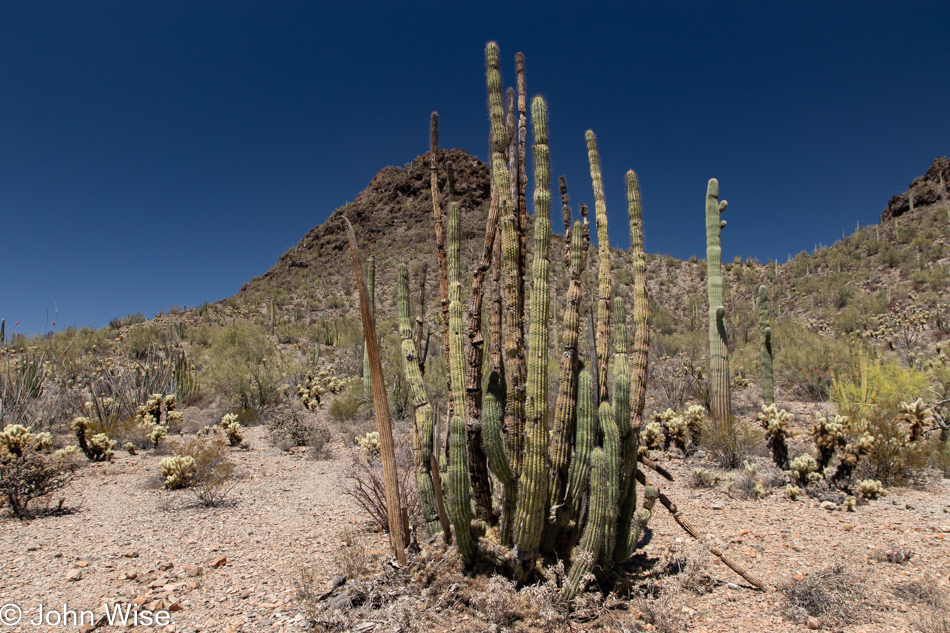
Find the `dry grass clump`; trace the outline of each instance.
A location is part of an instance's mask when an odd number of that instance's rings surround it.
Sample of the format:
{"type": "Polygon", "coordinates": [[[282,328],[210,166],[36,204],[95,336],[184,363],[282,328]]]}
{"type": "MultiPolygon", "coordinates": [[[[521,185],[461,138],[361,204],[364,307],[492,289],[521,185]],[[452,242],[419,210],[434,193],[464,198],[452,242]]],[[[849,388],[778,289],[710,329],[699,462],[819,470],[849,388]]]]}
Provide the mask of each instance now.
{"type": "Polygon", "coordinates": [[[305,414],[292,410],[281,410],[274,414],[268,424],[268,430],[272,444],[281,450],[288,451],[296,447],[309,447],[308,455],[315,460],[323,460],[329,457],[328,445],[331,438],[331,433],[328,426],[313,419],[305,414]]]}
{"type": "Polygon", "coordinates": [[[712,459],[721,469],[733,469],[741,467],[744,460],[762,444],[762,434],[757,428],[745,421],[733,418],[723,422],[717,422],[711,418],[707,418],[702,428],[700,440],[700,444],[709,452],[712,459]]]}
{"type": "Polygon", "coordinates": [[[940,589],[937,579],[932,577],[928,577],[923,580],[897,584],[890,590],[894,595],[904,601],[917,606],[917,619],[916,624],[921,633],[950,633],[950,596],[940,589]]]}
{"type": "Polygon", "coordinates": [[[683,630],[683,625],[673,605],[674,596],[678,593],[678,588],[671,582],[666,582],[659,586],[655,583],[646,588],[646,593],[635,600],[635,604],[638,610],[639,618],[661,633],[678,633],[683,630]]]}
{"type": "Polygon", "coordinates": [[[803,579],[782,589],[785,598],[787,616],[796,621],[803,622],[809,617],[817,617],[824,623],[844,625],[858,620],[865,609],[864,603],[865,591],[860,578],[837,562],[829,568],[815,574],[809,574],[803,579]]]}

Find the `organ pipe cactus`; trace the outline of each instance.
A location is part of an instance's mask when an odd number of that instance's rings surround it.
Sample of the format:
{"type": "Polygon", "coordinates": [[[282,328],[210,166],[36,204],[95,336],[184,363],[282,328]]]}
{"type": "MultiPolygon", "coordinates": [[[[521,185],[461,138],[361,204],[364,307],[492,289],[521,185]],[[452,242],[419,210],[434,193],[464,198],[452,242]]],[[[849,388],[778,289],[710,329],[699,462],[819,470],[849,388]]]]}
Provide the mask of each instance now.
{"type": "Polygon", "coordinates": [[[771,329],[769,325],[768,304],[768,294],[765,285],[760,285],[758,291],[757,312],[760,331],[762,337],[760,346],[763,383],[763,397],[766,405],[771,405],[774,401],[774,394],[773,377],[771,329]]]}
{"type": "MultiPolygon", "coordinates": [[[[534,140],[534,253],[529,278],[520,236],[529,218],[518,209],[522,179],[519,154],[526,150],[525,134],[513,124],[506,126],[497,44],[486,46],[486,80],[489,95],[492,195],[481,262],[476,266],[466,324],[461,307],[460,206],[450,203],[446,249],[446,331],[451,408],[446,501],[461,558],[470,567],[478,560],[507,565],[518,583],[534,580],[542,564],[568,559],[573,561],[563,591],[568,600],[579,592],[591,572],[602,579],[635,552],[657,499],[695,539],[698,534],[665,496],[646,485],[641,510],[636,510],[637,482],[648,483],[637,465],[646,384],[649,322],[639,189],[635,173],[627,173],[627,188],[634,267],[633,346],[630,354],[624,302],[612,296],[609,243],[600,159],[592,131],[586,135],[594,194],[599,246],[599,272],[591,354],[585,370],[578,353],[582,276],[589,242],[586,211],[582,206],[583,221],[571,225],[565,185],[561,189],[566,231],[565,261],[571,276],[563,311],[557,396],[550,424],[547,398],[551,312],[550,265],[550,173],[546,103],[539,97],[530,103],[534,140]],[[487,389],[482,380],[484,334],[481,324],[483,276],[494,267],[487,389]],[[486,504],[479,492],[479,460],[489,467],[503,490],[486,504]],[[526,344],[523,315],[530,315],[526,344]],[[531,287],[528,301],[521,288],[531,287]]],[[[422,451],[432,451],[428,407],[411,342],[407,273],[401,267],[399,290],[400,332],[411,395],[416,411],[417,474],[421,490],[428,487],[422,451]]],[[[524,90],[523,59],[518,57],[519,107],[524,90]]],[[[425,521],[437,529],[430,507],[425,521]]],[[[433,198],[437,197],[437,177],[433,176],[433,198]]]]}
{"type": "Polygon", "coordinates": [[[730,378],[723,294],[723,282],[721,268],[721,245],[720,234],[726,223],[721,217],[727,206],[726,200],[719,201],[719,182],[714,178],[708,181],[705,206],[707,247],[707,291],[709,311],[710,380],[710,405],[712,416],[717,423],[728,423],[731,416],[731,407],[730,378]]]}

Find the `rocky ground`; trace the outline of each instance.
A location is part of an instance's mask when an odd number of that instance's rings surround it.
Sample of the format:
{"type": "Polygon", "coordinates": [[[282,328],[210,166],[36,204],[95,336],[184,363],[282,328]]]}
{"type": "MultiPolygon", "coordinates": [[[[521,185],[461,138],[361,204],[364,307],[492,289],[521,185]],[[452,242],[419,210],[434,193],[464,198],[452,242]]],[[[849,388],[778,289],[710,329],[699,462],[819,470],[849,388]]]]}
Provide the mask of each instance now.
{"type": "MultiPolygon", "coordinates": [[[[39,609],[94,610],[100,631],[120,630],[101,620],[103,605],[126,604],[170,612],[172,624],[140,630],[191,631],[298,631],[313,628],[296,595],[302,569],[312,571],[313,587],[320,591],[339,575],[343,528],[356,529],[372,570],[388,566],[388,544],[351,499],[341,493],[342,447],[327,461],[308,460],[305,448],[289,454],[270,445],[264,427],[246,429],[251,451],[232,451],[243,475],[229,496],[233,503],[217,508],[194,507],[187,492],[167,492],[155,483],[161,454],[117,455],[113,463],[87,465],[65,493],[71,512],[22,523],[4,519],[0,527],[0,605],[17,604],[24,613],[20,625],[0,627],[3,631],[77,630],[78,626],[32,626],[39,609]]],[[[627,600],[617,608],[594,610],[595,619],[559,625],[570,630],[751,631],[791,632],[814,628],[848,632],[947,631],[927,626],[927,603],[948,592],[950,573],[950,480],[934,478],[922,488],[892,488],[884,498],[846,513],[843,506],[811,498],[788,500],[777,486],[762,500],[741,500],[729,494],[725,480],[713,489],[698,489],[689,484],[694,466],[712,467],[702,454],[667,461],[677,481],[659,483],[707,538],[768,583],[769,591],[756,591],[688,537],[659,505],[651,524],[656,535],[638,559],[644,571],[630,581],[633,593],[650,593],[651,598],[627,600]],[[810,619],[789,609],[786,586],[796,588],[805,601],[844,598],[835,614],[810,619]]],[[[482,612],[462,602],[436,616],[420,598],[416,624],[431,631],[546,630],[544,623],[489,623],[482,612]]],[[[383,617],[351,627],[360,632],[394,630],[383,617]]],[[[764,473],[768,460],[757,458],[764,473]]]]}

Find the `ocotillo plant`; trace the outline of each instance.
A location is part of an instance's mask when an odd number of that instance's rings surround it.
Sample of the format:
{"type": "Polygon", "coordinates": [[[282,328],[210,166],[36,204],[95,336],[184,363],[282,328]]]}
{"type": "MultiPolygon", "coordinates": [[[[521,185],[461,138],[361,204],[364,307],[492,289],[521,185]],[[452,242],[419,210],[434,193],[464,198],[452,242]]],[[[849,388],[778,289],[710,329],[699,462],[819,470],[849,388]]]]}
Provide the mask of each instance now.
{"type": "Polygon", "coordinates": [[[709,312],[709,347],[710,369],[709,373],[710,407],[713,418],[720,423],[727,423],[731,415],[731,388],[723,295],[723,283],[721,269],[721,247],[720,234],[726,223],[720,216],[727,206],[726,200],[719,201],[719,182],[714,178],[708,181],[705,206],[707,247],[707,289],[709,312]]]}
{"type": "MultiPolygon", "coordinates": [[[[466,329],[461,303],[459,205],[450,204],[446,251],[449,365],[453,407],[449,435],[450,453],[446,502],[462,559],[469,565],[480,559],[507,566],[520,583],[534,579],[540,563],[568,559],[573,562],[564,594],[572,598],[589,571],[603,576],[634,553],[656,493],[647,493],[647,508],[635,514],[637,472],[637,434],[645,387],[647,330],[645,266],[635,265],[635,322],[638,328],[633,365],[637,379],[645,382],[634,389],[635,401],[631,403],[626,331],[621,327],[611,340],[611,309],[618,326],[624,323],[624,303],[611,297],[605,207],[596,143],[591,132],[587,136],[601,247],[595,354],[588,362],[597,369],[605,386],[595,389],[590,372],[581,371],[577,351],[581,297],[580,280],[589,241],[585,222],[571,227],[569,261],[571,281],[564,310],[560,382],[553,423],[549,431],[547,402],[550,329],[550,176],[546,103],[538,96],[531,105],[534,146],[534,258],[531,264],[530,303],[520,292],[527,271],[521,256],[519,226],[523,227],[517,202],[518,160],[509,170],[510,136],[505,125],[497,46],[490,42],[486,51],[492,150],[492,199],[482,260],[475,273],[466,329]],[[490,373],[486,393],[482,393],[481,285],[485,272],[494,264],[495,290],[492,306],[490,373]],[[487,462],[503,488],[498,509],[479,496],[476,458],[487,462]],[[527,347],[520,316],[530,314],[527,347]],[[500,509],[499,525],[492,525],[500,509]],[[465,331],[469,342],[466,356],[465,331]]],[[[418,439],[420,488],[428,488],[421,445],[429,441],[424,396],[413,388],[418,439]]],[[[628,176],[628,198],[636,261],[642,262],[642,234],[636,178],[628,176]]],[[[400,319],[407,373],[416,352],[409,347],[408,281],[400,280],[400,319]]],[[[410,383],[421,387],[421,377],[410,376],[410,383]]],[[[430,506],[426,521],[436,530],[430,506]]]]}
{"type": "Polygon", "coordinates": [[[771,330],[769,326],[768,303],[768,294],[765,285],[760,285],[758,291],[757,309],[759,326],[761,335],[761,359],[763,382],[763,397],[766,405],[772,404],[774,400],[773,371],[772,363],[773,359],[772,351],[771,330]]]}

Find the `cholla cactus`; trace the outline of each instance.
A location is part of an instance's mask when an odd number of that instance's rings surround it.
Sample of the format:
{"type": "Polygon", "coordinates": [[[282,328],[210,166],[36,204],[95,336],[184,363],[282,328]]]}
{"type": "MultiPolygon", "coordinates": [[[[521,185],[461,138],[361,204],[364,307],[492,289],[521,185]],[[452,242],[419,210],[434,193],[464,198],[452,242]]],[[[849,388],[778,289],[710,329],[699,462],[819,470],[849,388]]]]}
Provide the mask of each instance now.
{"type": "Polygon", "coordinates": [[[91,452],[97,455],[101,455],[101,458],[93,461],[111,461],[115,449],[117,445],[117,441],[110,439],[105,433],[100,433],[89,438],[88,443],[91,452]]]}
{"type": "Polygon", "coordinates": [[[244,439],[241,432],[242,428],[238,420],[238,415],[234,413],[230,413],[223,416],[220,422],[220,426],[224,432],[230,445],[235,446],[240,445],[244,439]]]}
{"type": "Polygon", "coordinates": [[[88,459],[92,461],[110,461],[113,455],[117,442],[108,438],[105,434],[101,433],[95,435],[90,438],[86,437],[91,425],[91,420],[87,417],[76,417],[70,427],[76,436],[78,445],[88,459]]]}
{"type": "Polygon", "coordinates": [[[136,448],[133,442],[127,442],[124,447],[127,452],[131,455],[133,456],[137,454],[136,448]]]}
{"type": "Polygon", "coordinates": [[[923,399],[919,398],[912,403],[901,402],[898,407],[901,413],[897,418],[898,422],[903,422],[909,425],[910,429],[909,441],[915,442],[924,437],[924,424],[933,419],[933,411],[924,404],[923,399]]]}
{"type": "Polygon", "coordinates": [[[644,452],[651,449],[661,449],[665,446],[666,438],[661,423],[657,421],[651,421],[642,428],[641,435],[641,442],[640,451],[644,452]]]}
{"type": "Polygon", "coordinates": [[[802,491],[800,487],[790,483],[786,485],[785,492],[786,497],[793,501],[797,499],[801,495],[802,491]]]}
{"type": "Polygon", "coordinates": [[[806,453],[798,457],[791,461],[789,473],[793,480],[802,486],[806,486],[810,483],[820,480],[822,476],[817,462],[811,455],[806,453]]]}
{"type": "Polygon", "coordinates": [[[864,480],[858,481],[856,485],[859,494],[862,498],[870,500],[886,495],[886,492],[881,481],[868,479],[864,480]]]}
{"type": "MultiPolygon", "coordinates": [[[[870,454],[873,450],[875,446],[875,438],[864,429],[859,436],[848,443],[839,453],[839,458],[840,462],[837,470],[832,480],[835,484],[843,484],[848,481],[861,456],[870,454]]],[[[866,427],[866,421],[862,425],[866,427]]]]}
{"type": "Polygon", "coordinates": [[[175,456],[162,459],[160,463],[161,473],[165,480],[165,487],[170,490],[183,488],[189,485],[192,481],[196,473],[197,469],[195,461],[193,457],[188,455],[177,455],[175,456]]]}
{"type": "Polygon", "coordinates": [[[306,409],[311,410],[317,410],[321,405],[321,401],[322,397],[326,392],[324,388],[314,376],[312,372],[310,372],[303,383],[297,385],[297,393],[306,409]]]}
{"type": "Polygon", "coordinates": [[[153,424],[148,436],[154,447],[158,447],[167,434],[167,427],[160,424],[153,424]]]}
{"type": "Polygon", "coordinates": [[[857,501],[855,496],[852,495],[847,497],[845,501],[845,505],[846,511],[850,512],[854,512],[857,501]]]}
{"type": "Polygon", "coordinates": [[[135,418],[140,428],[144,429],[153,446],[158,447],[162,440],[167,436],[169,423],[180,424],[183,415],[176,411],[177,401],[175,394],[164,395],[160,393],[153,393],[148,398],[146,402],[138,407],[135,418]]]}
{"type": "Polygon", "coordinates": [[[380,450],[380,439],[378,431],[372,431],[363,436],[357,436],[355,439],[355,443],[370,456],[378,455],[380,450]]]}
{"type": "Polygon", "coordinates": [[[65,460],[70,458],[77,453],[80,452],[80,448],[75,445],[70,445],[56,451],[53,455],[54,459],[61,460],[65,460]]]}
{"type": "Polygon", "coordinates": [[[767,446],[771,449],[773,461],[780,469],[787,470],[789,466],[789,459],[786,439],[790,436],[788,425],[792,417],[786,410],[780,409],[774,403],[767,406],[762,404],[762,412],[757,415],[761,425],[765,429],[767,437],[767,446]]]}
{"type": "Polygon", "coordinates": [[[814,438],[818,453],[817,463],[820,470],[825,470],[837,450],[845,446],[847,440],[846,433],[847,417],[836,415],[832,423],[825,417],[816,412],[816,421],[809,432],[814,438]]]}
{"type": "Polygon", "coordinates": [[[700,405],[692,405],[685,410],[684,415],[689,431],[691,444],[696,447],[699,443],[699,440],[703,423],[706,415],[704,407],[700,405]]]}
{"type": "Polygon", "coordinates": [[[46,432],[34,434],[30,428],[17,424],[6,427],[0,434],[0,460],[5,455],[20,457],[27,451],[48,451],[52,446],[52,436],[46,432]]]}

